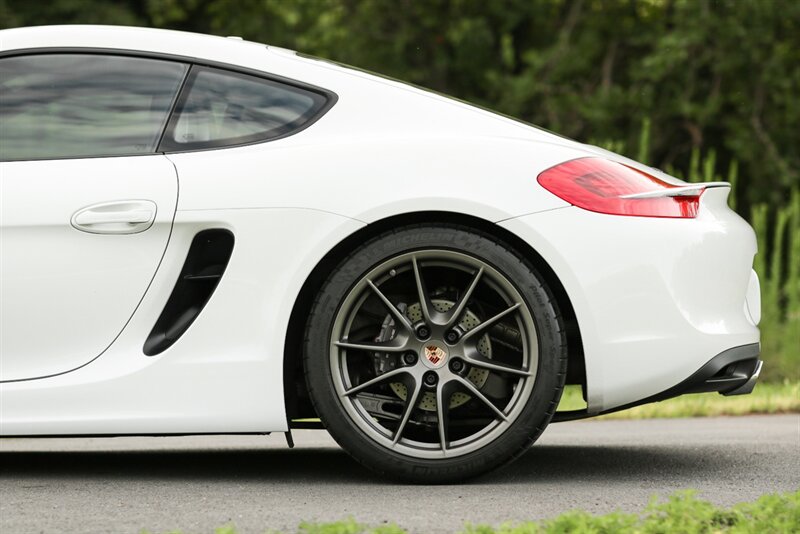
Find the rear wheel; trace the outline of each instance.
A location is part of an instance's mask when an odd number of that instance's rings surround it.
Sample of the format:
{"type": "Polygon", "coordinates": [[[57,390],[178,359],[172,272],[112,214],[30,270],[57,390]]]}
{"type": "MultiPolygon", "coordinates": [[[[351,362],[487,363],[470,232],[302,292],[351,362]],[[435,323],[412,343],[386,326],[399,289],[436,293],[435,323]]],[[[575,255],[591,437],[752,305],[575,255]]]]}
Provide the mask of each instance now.
{"type": "Polygon", "coordinates": [[[322,421],[339,444],[362,463],[376,471],[414,482],[443,483],[481,474],[518,456],[535,440],[552,417],[563,387],[566,363],[565,340],[555,302],[538,273],[507,246],[466,228],[449,226],[410,227],[379,236],[359,248],[335,269],[322,288],[309,317],[304,354],[308,390],[322,421]]]}

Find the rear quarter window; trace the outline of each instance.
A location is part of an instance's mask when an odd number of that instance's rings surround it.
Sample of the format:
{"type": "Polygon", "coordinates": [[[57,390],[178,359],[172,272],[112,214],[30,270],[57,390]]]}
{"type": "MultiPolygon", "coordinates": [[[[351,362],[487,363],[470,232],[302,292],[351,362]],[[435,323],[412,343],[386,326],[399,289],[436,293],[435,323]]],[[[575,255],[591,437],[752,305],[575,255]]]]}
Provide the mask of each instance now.
{"type": "Polygon", "coordinates": [[[164,152],[171,152],[224,147],[255,143],[283,137],[299,131],[315,120],[325,109],[329,100],[324,94],[285,83],[240,73],[205,67],[193,67],[159,149],[164,152]]]}

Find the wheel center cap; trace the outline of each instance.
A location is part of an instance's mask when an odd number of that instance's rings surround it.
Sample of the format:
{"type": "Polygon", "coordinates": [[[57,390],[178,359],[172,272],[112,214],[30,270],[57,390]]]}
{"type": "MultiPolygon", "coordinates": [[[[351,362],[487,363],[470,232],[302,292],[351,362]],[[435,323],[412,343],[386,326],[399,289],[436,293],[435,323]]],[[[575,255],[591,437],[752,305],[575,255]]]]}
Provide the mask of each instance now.
{"type": "Polygon", "coordinates": [[[446,348],[440,345],[429,342],[424,347],[424,352],[423,350],[424,357],[422,360],[426,366],[432,369],[437,369],[445,365],[448,357],[448,353],[446,348]]]}

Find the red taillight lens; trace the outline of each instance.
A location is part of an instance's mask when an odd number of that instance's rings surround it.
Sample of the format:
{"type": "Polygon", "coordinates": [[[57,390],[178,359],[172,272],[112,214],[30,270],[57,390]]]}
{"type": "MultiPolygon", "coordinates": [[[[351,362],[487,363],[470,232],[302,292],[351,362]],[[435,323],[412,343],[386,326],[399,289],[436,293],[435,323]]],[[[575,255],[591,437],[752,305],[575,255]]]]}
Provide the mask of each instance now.
{"type": "Polygon", "coordinates": [[[655,177],[620,163],[604,159],[588,157],[572,160],[546,170],[538,176],[538,182],[546,189],[567,202],[584,209],[605,214],[650,217],[693,218],[697,216],[702,188],[687,189],[667,183],[655,177]]]}

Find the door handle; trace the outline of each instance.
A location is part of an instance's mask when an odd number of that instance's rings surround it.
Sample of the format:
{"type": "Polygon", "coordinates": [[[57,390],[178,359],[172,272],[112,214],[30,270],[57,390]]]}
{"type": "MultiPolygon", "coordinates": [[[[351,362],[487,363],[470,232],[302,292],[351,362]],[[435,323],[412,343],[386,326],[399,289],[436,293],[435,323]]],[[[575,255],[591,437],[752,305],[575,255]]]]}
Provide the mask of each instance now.
{"type": "Polygon", "coordinates": [[[98,234],[133,234],[142,232],[150,228],[154,222],[157,211],[156,203],[148,200],[129,200],[125,201],[117,201],[95,204],[81,209],[72,216],[71,223],[74,228],[81,231],[98,234]]]}
{"type": "Polygon", "coordinates": [[[145,210],[130,210],[132,211],[109,212],[85,211],[75,216],[75,223],[79,226],[87,226],[103,224],[120,223],[126,223],[133,224],[150,222],[154,212],[145,210]]]}

